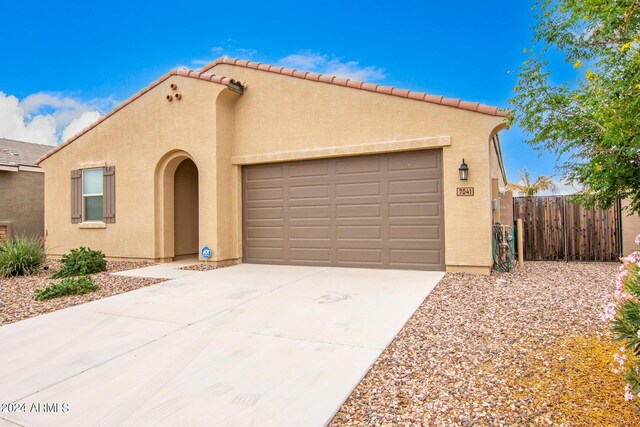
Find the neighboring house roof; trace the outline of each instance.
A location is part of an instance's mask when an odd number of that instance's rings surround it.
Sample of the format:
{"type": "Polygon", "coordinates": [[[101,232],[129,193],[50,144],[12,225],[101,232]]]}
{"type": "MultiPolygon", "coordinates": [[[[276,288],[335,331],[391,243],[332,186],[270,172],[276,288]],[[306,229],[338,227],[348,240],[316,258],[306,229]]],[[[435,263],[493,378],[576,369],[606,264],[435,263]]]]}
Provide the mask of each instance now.
{"type": "Polygon", "coordinates": [[[335,76],[320,74],[288,68],[281,66],[277,66],[251,61],[226,57],[220,57],[200,70],[205,73],[219,64],[225,64],[260,70],[317,82],[321,82],[390,95],[453,107],[494,116],[506,117],[510,111],[498,108],[498,107],[481,104],[477,102],[469,102],[453,98],[448,98],[438,95],[431,95],[426,93],[396,88],[392,86],[383,86],[372,83],[367,83],[351,79],[339,78],[335,76]]]}
{"type": "Polygon", "coordinates": [[[48,145],[38,144],[0,138],[0,168],[4,170],[19,171],[21,167],[25,168],[38,167],[37,162],[40,157],[51,151],[55,147],[48,145]]]}
{"type": "Polygon", "coordinates": [[[244,86],[241,82],[236,81],[235,79],[215,74],[185,69],[176,69],[171,71],[164,75],[117,106],[111,111],[102,116],[95,122],[68,139],[48,153],[36,160],[38,164],[62,149],[96,126],[139,98],[143,95],[173,76],[180,76],[197,79],[209,82],[225,85],[235,92],[241,93],[244,86]]]}

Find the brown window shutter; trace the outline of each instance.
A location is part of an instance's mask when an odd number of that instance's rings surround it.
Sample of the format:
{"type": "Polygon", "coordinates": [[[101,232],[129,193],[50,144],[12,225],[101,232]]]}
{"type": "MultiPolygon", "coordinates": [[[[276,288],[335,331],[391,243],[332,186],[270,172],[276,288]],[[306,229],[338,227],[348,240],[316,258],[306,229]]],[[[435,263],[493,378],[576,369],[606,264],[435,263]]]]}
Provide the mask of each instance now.
{"type": "Polygon", "coordinates": [[[103,215],[105,223],[115,223],[115,166],[111,166],[109,167],[105,167],[103,171],[103,215]]]}
{"type": "Polygon", "coordinates": [[[72,170],[71,173],[71,223],[75,224],[82,222],[82,170],[72,170]]]}

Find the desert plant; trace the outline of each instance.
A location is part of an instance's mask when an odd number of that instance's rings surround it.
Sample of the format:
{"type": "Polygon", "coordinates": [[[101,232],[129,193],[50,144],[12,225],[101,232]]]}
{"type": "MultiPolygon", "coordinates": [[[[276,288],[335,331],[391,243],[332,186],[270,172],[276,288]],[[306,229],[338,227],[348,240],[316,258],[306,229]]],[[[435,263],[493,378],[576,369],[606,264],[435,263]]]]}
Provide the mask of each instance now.
{"type": "Polygon", "coordinates": [[[46,300],[72,294],[75,295],[82,295],[91,292],[96,291],[98,287],[89,276],[80,276],[76,277],[68,277],[61,280],[60,282],[51,284],[45,288],[41,289],[35,291],[35,300],[46,300]]]}
{"type": "Polygon", "coordinates": [[[0,245],[0,277],[29,275],[35,272],[41,268],[45,261],[46,256],[44,247],[37,237],[18,237],[9,239],[0,245]]]}
{"type": "Polygon", "coordinates": [[[107,262],[104,258],[104,254],[100,251],[93,250],[83,247],[75,249],[71,249],[70,253],[63,255],[61,259],[62,267],[51,275],[52,278],[62,278],[90,274],[105,271],[107,262]]]}
{"type": "Polygon", "coordinates": [[[508,188],[519,192],[528,197],[532,197],[539,192],[549,190],[555,190],[556,186],[552,176],[539,176],[534,182],[531,178],[530,173],[525,167],[524,173],[518,171],[518,176],[521,178],[522,184],[509,184],[508,188]]]}
{"type": "MultiPolygon", "coordinates": [[[[614,373],[619,373],[625,375],[627,383],[625,391],[625,399],[635,401],[640,407],[640,252],[635,251],[623,259],[619,271],[614,280],[615,288],[603,314],[603,319],[610,322],[614,340],[622,343],[618,353],[614,355],[614,373]]],[[[640,234],[636,238],[636,243],[640,245],[640,234]]]]}

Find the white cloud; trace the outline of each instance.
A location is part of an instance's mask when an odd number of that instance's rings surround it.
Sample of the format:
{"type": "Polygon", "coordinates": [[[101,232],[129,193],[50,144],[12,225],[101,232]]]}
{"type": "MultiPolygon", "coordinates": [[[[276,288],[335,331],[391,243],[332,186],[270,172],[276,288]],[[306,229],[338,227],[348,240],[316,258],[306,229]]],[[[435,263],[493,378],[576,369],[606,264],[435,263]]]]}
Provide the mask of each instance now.
{"type": "Polygon", "coordinates": [[[62,133],[62,141],[67,140],[98,120],[102,115],[97,111],[88,111],[83,113],[80,117],[73,119],[64,129],[62,133]]]}
{"type": "Polygon", "coordinates": [[[36,93],[28,96],[20,101],[17,97],[0,92],[0,137],[50,145],[56,145],[84,128],[99,118],[103,110],[110,109],[116,103],[110,98],[81,101],[75,98],[55,93],[36,93]]]}
{"type": "MultiPolygon", "coordinates": [[[[333,75],[344,78],[348,78],[362,81],[375,82],[382,80],[386,77],[384,70],[374,66],[366,66],[362,65],[357,61],[347,61],[334,55],[318,53],[307,49],[286,56],[275,61],[266,60],[274,64],[324,74],[333,75]]],[[[216,58],[222,56],[244,59],[252,59],[259,54],[255,49],[237,47],[234,40],[230,39],[222,46],[216,46],[211,49],[212,58],[208,59],[196,59],[192,61],[192,64],[200,66],[206,65],[212,62],[216,58]]]]}
{"type": "Polygon", "coordinates": [[[231,39],[228,39],[224,46],[217,46],[210,49],[212,56],[210,59],[196,59],[191,61],[193,65],[198,65],[200,66],[209,64],[215,59],[222,56],[244,59],[252,59],[258,53],[256,49],[250,48],[235,47],[235,41],[231,39]]]}
{"type": "Polygon", "coordinates": [[[334,75],[339,77],[372,82],[381,80],[385,78],[385,74],[383,69],[372,66],[365,66],[361,65],[356,61],[346,61],[331,55],[318,53],[308,50],[302,50],[294,54],[289,55],[279,60],[278,63],[291,68],[295,68],[325,74],[334,75]]]}

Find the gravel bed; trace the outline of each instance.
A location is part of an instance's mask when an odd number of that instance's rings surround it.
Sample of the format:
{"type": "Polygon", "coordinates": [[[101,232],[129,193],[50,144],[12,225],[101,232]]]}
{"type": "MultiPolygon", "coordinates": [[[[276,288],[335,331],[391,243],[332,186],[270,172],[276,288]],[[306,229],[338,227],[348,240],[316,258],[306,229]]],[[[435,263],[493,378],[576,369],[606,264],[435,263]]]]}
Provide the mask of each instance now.
{"type": "MultiPolygon", "coordinates": [[[[554,425],[591,425],[587,423],[555,423],[553,405],[541,405],[522,397],[525,392],[514,379],[532,377],[531,360],[552,347],[563,348],[561,343],[572,337],[594,337],[599,340],[608,338],[608,328],[599,317],[619,263],[606,263],[527,262],[523,269],[483,276],[460,273],[448,274],[425,300],[392,343],[383,353],[335,416],[331,426],[359,425],[503,426],[554,425]]],[[[563,382],[551,379],[549,387],[563,387],[563,382]]],[[[571,394],[571,390],[555,390],[555,395],[571,394]]],[[[615,420],[612,425],[628,425],[615,420]]],[[[550,361],[541,359],[542,368],[550,361]]]]}
{"type": "Polygon", "coordinates": [[[57,260],[49,260],[44,268],[32,276],[8,278],[0,278],[0,326],[68,307],[114,295],[165,281],[164,279],[157,279],[115,276],[110,273],[145,267],[155,264],[148,262],[110,261],[107,264],[107,272],[90,275],[99,287],[98,291],[83,295],[71,295],[44,301],[38,301],[34,299],[34,291],[45,287],[54,281],[48,277],[61,266],[57,260]]]}
{"type": "Polygon", "coordinates": [[[222,266],[220,265],[216,265],[204,263],[199,263],[191,265],[190,265],[180,268],[180,270],[195,271],[207,271],[214,270],[220,268],[229,267],[226,265],[222,266]]]}

